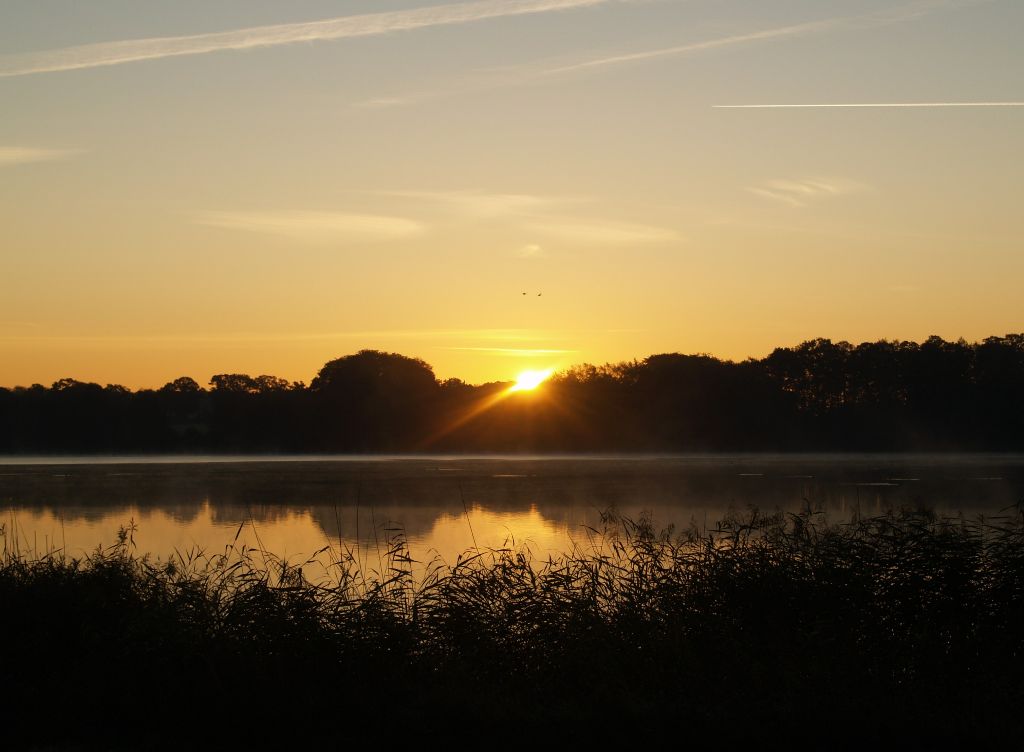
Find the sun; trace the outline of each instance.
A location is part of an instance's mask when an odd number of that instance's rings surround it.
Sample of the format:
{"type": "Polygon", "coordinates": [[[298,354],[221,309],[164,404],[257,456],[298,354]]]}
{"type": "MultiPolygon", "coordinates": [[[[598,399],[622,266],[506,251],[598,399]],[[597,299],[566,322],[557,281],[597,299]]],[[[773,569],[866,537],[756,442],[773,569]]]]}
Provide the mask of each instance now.
{"type": "Polygon", "coordinates": [[[522,372],[517,376],[515,384],[511,387],[509,391],[526,391],[533,390],[552,375],[553,369],[545,370],[530,370],[522,372]]]}

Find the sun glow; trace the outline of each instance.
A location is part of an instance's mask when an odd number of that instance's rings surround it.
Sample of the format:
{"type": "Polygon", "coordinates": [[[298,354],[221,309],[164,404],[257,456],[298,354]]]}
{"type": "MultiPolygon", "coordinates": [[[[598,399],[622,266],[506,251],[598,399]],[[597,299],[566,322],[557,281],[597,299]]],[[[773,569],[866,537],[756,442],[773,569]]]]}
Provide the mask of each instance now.
{"type": "Polygon", "coordinates": [[[516,382],[509,391],[526,391],[534,389],[551,376],[553,369],[545,370],[531,370],[522,372],[517,377],[516,382]]]}

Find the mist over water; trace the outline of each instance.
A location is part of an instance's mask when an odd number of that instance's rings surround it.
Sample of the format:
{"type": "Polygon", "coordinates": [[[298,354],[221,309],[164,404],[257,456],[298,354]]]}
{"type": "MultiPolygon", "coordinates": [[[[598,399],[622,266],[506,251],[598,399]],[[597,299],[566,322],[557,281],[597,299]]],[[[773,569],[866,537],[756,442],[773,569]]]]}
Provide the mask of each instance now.
{"type": "Polygon", "coordinates": [[[725,515],[749,509],[795,511],[810,503],[834,520],[901,507],[927,507],[942,515],[988,516],[1024,499],[1024,455],[745,455],[544,457],[540,456],[473,457],[457,456],[266,457],[46,458],[0,460],[0,515],[5,547],[40,553],[61,549],[73,557],[116,542],[118,529],[132,524],[136,550],[160,559],[197,550],[215,555],[231,544],[256,548],[298,565],[328,547],[305,571],[310,578],[324,577],[332,557],[349,550],[368,571],[384,568],[389,538],[399,533],[409,541],[411,556],[423,566],[438,558],[450,564],[468,549],[524,545],[541,558],[597,543],[591,528],[600,529],[602,512],[613,511],[628,517],[650,516],[657,528],[711,527],[725,515]]]}

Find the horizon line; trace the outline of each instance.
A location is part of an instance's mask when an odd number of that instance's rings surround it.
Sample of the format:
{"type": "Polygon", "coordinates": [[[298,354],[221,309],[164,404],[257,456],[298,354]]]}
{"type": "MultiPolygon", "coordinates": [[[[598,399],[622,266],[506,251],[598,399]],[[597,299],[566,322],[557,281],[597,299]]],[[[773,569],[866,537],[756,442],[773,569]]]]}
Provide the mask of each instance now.
{"type": "MultiPolygon", "coordinates": [[[[864,345],[892,344],[897,345],[913,344],[920,347],[937,337],[943,343],[976,347],[984,345],[989,340],[1012,340],[1014,345],[1019,341],[1024,341],[1024,332],[1009,331],[1001,335],[990,335],[978,339],[968,340],[962,336],[955,339],[935,334],[917,339],[885,338],[861,340],[857,342],[831,337],[812,337],[791,345],[777,345],[764,355],[748,355],[744,357],[731,357],[703,351],[683,352],[679,350],[672,351],[652,352],[644,356],[615,360],[609,360],[599,363],[586,360],[574,362],[562,368],[555,368],[555,374],[565,373],[579,367],[601,367],[640,364],[652,358],[663,356],[674,356],[708,358],[727,364],[740,364],[751,361],[763,361],[777,350],[795,350],[804,345],[827,342],[835,346],[847,346],[855,348],[864,345]]],[[[97,381],[81,380],[73,376],[63,376],[48,385],[35,381],[30,384],[0,383],[0,391],[6,390],[29,389],[38,386],[49,389],[58,382],[67,379],[80,383],[104,386],[97,381]]],[[[433,373],[434,365],[423,358],[372,348],[363,348],[356,352],[348,353],[328,361],[339,360],[369,352],[422,361],[433,373]]],[[[482,382],[468,382],[457,376],[443,377],[434,372],[435,379],[439,382],[455,378],[471,386],[511,383],[515,378],[500,378],[482,382]]],[[[210,381],[202,382],[186,374],[180,374],[164,384],[169,384],[178,378],[190,378],[198,384],[210,384],[214,375],[271,376],[275,374],[224,373],[220,374],[212,373],[210,381]]],[[[160,390],[160,386],[129,386],[109,381],[105,386],[124,386],[132,392],[160,390]]],[[[293,379],[277,377],[309,388],[306,379],[293,379]]],[[[580,350],[535,350],[544,353],[574,353],[580,350]]],[[[446,349],[473,349],[480,350],[493,348],[441,348],[446,349]]]]}

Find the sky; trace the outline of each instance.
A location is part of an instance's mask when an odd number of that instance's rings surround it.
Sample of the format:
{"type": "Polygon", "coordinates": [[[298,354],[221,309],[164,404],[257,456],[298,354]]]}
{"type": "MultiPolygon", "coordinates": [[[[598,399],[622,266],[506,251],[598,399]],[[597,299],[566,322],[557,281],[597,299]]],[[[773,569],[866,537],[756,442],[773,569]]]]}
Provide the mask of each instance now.
{"type": "Polygon", "coordinates": [[[184,374],[204,383],[215,373],[267,373],[308,383],[324,362],[368,347],[423,358],[439,375],[475,383],[511,379],[522,370],[630,360],[661,352],[707,353],[739,361],[817,337],[849,340],[967,338],[1023,331],[1024,131],[1024,2],[1000,0],[474,0],[438,4],[423,0],[0,0],[0,386],[47,384],[62,377],[153,388],[184,374]]]}

